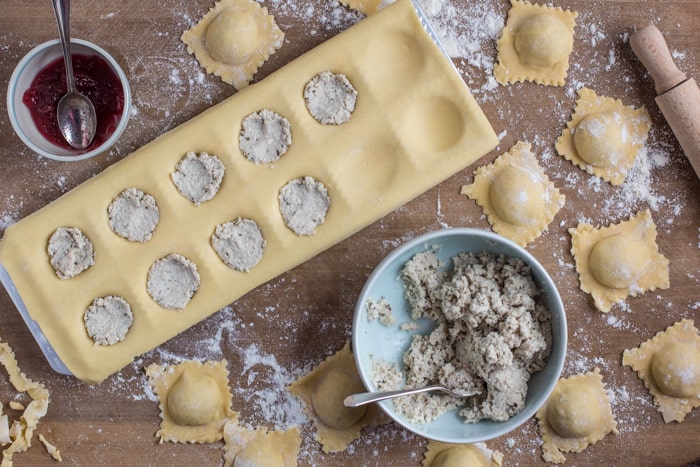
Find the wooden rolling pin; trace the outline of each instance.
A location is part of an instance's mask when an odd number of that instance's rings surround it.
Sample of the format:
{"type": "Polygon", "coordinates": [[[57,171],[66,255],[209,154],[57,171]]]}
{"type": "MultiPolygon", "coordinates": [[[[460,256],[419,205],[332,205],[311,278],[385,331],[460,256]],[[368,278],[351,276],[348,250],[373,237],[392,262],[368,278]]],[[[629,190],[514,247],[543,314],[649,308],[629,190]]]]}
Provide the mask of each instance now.
{"type": "Polygon", "coordinates": [[[700,179],[700,90],[694,79],[688,77],[676,67],[663,36],[655,26],[651,25],[640,30],[631,36],[630,43],[633,51],[652,76],[657,94],[656,101],[697,175],[700,179]]]}

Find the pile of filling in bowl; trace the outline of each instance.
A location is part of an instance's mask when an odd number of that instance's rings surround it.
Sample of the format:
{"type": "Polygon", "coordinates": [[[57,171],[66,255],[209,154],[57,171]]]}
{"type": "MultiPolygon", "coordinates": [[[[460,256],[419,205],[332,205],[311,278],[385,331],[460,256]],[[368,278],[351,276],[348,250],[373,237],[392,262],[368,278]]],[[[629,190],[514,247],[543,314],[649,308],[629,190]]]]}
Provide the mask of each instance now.
{"type": "Polygon", "coordinates": [[[503,422],[524,408],[530,375],[544,368],[551,352],[551,314],[537,299],[540,292],[531,275],[530,269],[523,260],[490,253],[461,253],[452,258],[452,271],[445,271],[435,251],[430,250],[417,254],[405,264],[400,274],[411,309],[411,319],[428,318],[436,323],[436,327],[427,335],[415,334],[403,358],[405,366],[403,370],[393,363],[377,360],[373,361],[373,379],[379,390],[420,387],[439,382],[450,388],[480,391],[478,396],[462,399],[436,393],[405,396],[392,401],[396,411],[412,423],[430,422],[446,412],[458,408],[466,423],[487,419],[503,422]]]}

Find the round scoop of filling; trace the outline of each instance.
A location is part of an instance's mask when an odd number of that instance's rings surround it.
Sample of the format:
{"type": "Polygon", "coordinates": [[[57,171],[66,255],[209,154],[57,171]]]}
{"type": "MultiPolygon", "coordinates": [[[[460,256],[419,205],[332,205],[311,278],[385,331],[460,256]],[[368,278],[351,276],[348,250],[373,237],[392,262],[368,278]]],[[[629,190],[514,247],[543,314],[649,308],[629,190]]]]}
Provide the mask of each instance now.
{"type": "Polygon", "coordinates": [[[546,413],[547,420],[556,433],[565,438],[577,438],[585,436],[592,432],[599,423],[601,418],[601,409],[599,400],[594,389],[584,385],[578,385],[568,384],[561,388],[553,394],[548,402],[546,413]]]}
{"type": "Polygon", "coordinates": [[[223,403],[220,390],[215,380],[204,374],[188,371],[183,373],[170,390],[167,397],[167,408],[170,415],[177,424],[183,426],[194,426],[205,425],[223,416],[223,403]]]}
{"type": "Polygon", "coordinates": [[[347,429],[360,420],[366,411],[366,406],[351,408],[344,406],[343,400],[348,396],[365,390],[362,384],[356,379],[339,369],[334,369],[328,371],[318,382],[311,395],[312,403],[315,411],[321,421],[330,427],[339,430],[347,429]]]}
{"type": "Polygon", "coordinates": [[[625,148],[628,144],[628,136],[619,113],[613,112],[604,112],[589,115],[583,118],[577,126],[573,137],[576,150],[581,159],[596,167],[606,167],[615,165],[623,158],[625,148]]]}
{"type": "Polygon", "coordinates": [[[682,342],[670,342],[652,356],[650,369],[654,381],[662,393],[671,397],[682,398],[693,397],[700,393],[700,351],[696,346],[682,342]]]}
{"type": "Polygon", "coordinates": [[[627,288],[634,284],[645,273],[650,261],[650,254],[649,250],[640,239],[620,234],[616,234],[601,240],[593,246],[589,258],[590,269],[596,280],[607,287],[614,288],[627,288]]]}
{"type": "Polygon", "coordinates": [[[525,20],[515,34],[514,39],[514,47],[520,59],[524,64],[536,68],[545,68],[550,67],[566,59],[573,48],[573,39],[572,35],[564,23],[551,15],[543,13],[531,17],[525,20]]]}
{"type": "Polygon", "coordinates": [[[501,219],[511,224],[523,226],[532,224],[544,210],[545,196],[545,187],[535,179],[534,175],[528,171],[517,167],[510,166],[501,170],[492,182],[489,194],[493,208],[501,219]]]}

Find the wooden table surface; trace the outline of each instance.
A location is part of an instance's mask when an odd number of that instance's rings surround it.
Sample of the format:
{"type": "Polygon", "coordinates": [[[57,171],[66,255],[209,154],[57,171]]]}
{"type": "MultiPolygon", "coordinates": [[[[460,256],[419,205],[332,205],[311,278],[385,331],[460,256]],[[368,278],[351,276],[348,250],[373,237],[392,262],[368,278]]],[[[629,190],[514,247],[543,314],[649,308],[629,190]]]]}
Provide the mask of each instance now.
{"type": "MultiPolygon", "coordinates": [[[[700,184],[654,102],[653,83],[629,48],[629,34],[652,22],[663,32],[681,70],[700,78],[700,2],[696,0],[557,0],[553,4],[579,11],[569,74],[565,87],[546,87],[528,83],[498,87],[490,80],[495,54],[494,18],[503,21],[510,3],[506,0],[448,0],[442,5],[435,0],[424,3],[456,64],[501,139],[499,147],[474,164],[331,249],[253,291],[220,312],[145,355],[96,387],[53,373],[4,290],[0,292],[0,338],[12,346],[22,369],[29,377],[45,384],[51,395],[48,413],[36,429],[60,448],[66,465],[218,465],[222,459],[221,443],[196,445],[157,443],[158,407],[144,377],[143,367],[153,362],[172,363],[186,358],[228,360],[235,408],[249,427],[264,425],[272,429],[301,425],[303,436],[299,465],[419,465],[427,442],[394,425],[369,429],[343,453],[322,455],[310,428],[284,387],[340,348],[351,337],[351,320],[355,299],[371,271],[390,250],[419,234],[446,227],[490,228],[479,206],[459,193],[461,185],[472,181],[474,169],[493,160],[519,140],[530,142],[551,179],[568,199],[545,233],[527,247],[553,275],[566,306],[570,340],[563,376],[600,368],[612,399],[612,408],[620,430],[579,454],[565,454],[570,465],[682,465],[700,462],[700,408],[688,414],[683,422],[665,424],[636,373],[620,364],[623,350],[635,346],[684,317],[700,321],[700,184]],[[570,248],[568,229],[583,221],[598,225],[614,224],[647,207],[657,224],[659,249],[670,261],[670,288],[631,298],[604,315],[594,308],[590,296],[580,291],[570,248]],[[649,111],[654,122],[645,152],[625,184],[615,188],[581,171],[556,154],[553,142],[567,123],[581,85],[649,111]]],[[[99,44],[114,55],[130,78],[134,109],[126,132],[112,150],[87,162],[61,163],[41,158],[24,146],[10,126],[4,97],[0,102],[0,230],[32,213],[146,143],[234,93],[235,89],[204,73],[178,38],[212,6],[212,1],[167,0],[159,2],[128,0],[117,2],[82,0],[73,2],[73,35],[99,44]]],[[[361,19],[334,1],[263,0],[287,36],[284,46],[257,72],[256,81],[361,19]]],[[[49,1],[4,0],[0,6],[0,87],[5,90],[16,63],[35,45],[58,37],[49,1]]],[[[530,420],[516,431],[486,443],[504,454],[504,465],[543,464],[536,420],[530,420]]],[[[15,455],[17,465],[54,464],[36,439],[28,452],[15,455]]],[[[0,379],[0,400],[4,405],[16,398],[4,375],[0,379]]]]}

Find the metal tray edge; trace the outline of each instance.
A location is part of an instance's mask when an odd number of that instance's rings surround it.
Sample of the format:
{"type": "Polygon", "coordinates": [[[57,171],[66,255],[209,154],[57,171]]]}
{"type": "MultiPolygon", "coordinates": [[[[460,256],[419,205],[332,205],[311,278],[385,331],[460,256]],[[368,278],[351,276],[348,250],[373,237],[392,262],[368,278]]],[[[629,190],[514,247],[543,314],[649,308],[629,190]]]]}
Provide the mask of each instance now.
{"type": "Polygon", "coordinates": [[[31,317],[25,305],[10,276],[4,267],[0,262],[0,280],[5,288],[41,350],[52,369],[56,372],[63,375],[73,375],[60,358],[54,349],[47,340],[39,325],[31,317]]]}

